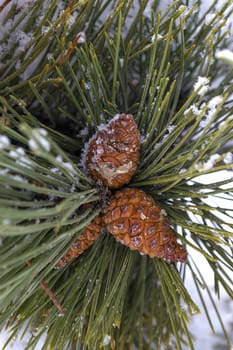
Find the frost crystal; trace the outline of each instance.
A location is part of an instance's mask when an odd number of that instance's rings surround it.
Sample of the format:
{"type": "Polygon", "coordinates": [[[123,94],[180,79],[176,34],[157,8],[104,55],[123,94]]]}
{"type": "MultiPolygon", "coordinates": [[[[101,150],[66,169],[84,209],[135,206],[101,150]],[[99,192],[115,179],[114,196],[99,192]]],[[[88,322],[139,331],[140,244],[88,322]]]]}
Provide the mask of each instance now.
{"type": "Polygon", "coordinates": [[[232,164],[233,162],[233,154],[231,152],[228,152],[224,155],[224,159],[223,160],[225,164],[232,164]]]}
{"type": "Polygon", "coordinates": [[[181,13],[181,17],[184,18],[188,15],[190,10],[189,9],[187,6],[183,5],[181,5],[178,9],[178,11],[182,12],[181,13]]]}
{"type": "Polygon", "coordinates": [[[198,91],[198,95],[202,96],[208,91],[209,87],[209,80],[208,78],[199,76],[197,81],[194,85],[194,91],[198,91]]]}
{"type": "Polygon", "coordinates": [[[0,150],[3,149],[8,148],[10,145],[10,141],[8,137],[4,135],[0,135],[0,150]]]}
{"type": "Polygon", "coordinates": [[[28,183],[27,179],[21,176],[17,175],[9,175],[12,179],[18,182],[27,183],[28,183]]]}
{"type": "Polygon", "coordinates": [[[12,150],[9,152],[9,156],[14,159],[15,159],[17,164],[30,168],[31,167],[31,163],[30,159],[26,156],[25,155],[25,150],[21,147],[19,147],[14,150],[12,150]]]}
{"type": "Polygon", "coordinates": [[[33,151],[40,152],[41,149],[48,152],[50,151],[51,146],[49,142],[46,138],[47,134],[48,134],[46,130],[41,128],[37,128],[32,130],[32,140],[31,138],[28,142],[29,146],[33,151]]]}
{"type": "Polygon", "coordinates": [[[111,340],[111,336],[107,334],[107,336],[106,334],[103,340],[103,346],[105,346],[109,345],[109,344],[111,340]]]}
{"type": "Polygon", "coordinates": [[[86,36],[85,32],[80,32],[77,34],[78,42],[79,44],[87,42],[86,41],[86,36]]]}
{"type": "Polygon", "coordinates": [[[196,170],[200,172],[208,170],[213,168],[217,161],[219,161],[221,157],[220,155],[216,153],[216,154],[211,155],[209,159],[206,162],[194,164],[196,165],[194,166],[196,170]]]}
{"type": "Polygon", "coordinates": [[[209,109],[214,110],[216,109],[218,105],[222,103],[223,99],[224,98],[220,95],[214,97],[209,101],[208,105],[209,109]]]}
{"type": "Polygon", "coordinates": [[[156,36],[154,33],[151,38],[151,39],[152,44],[155,40],[156,36]]]}
{"type": "Polygon", "coordinates": [[[206,115],[205,114],[205,119],[201,121],[200,126],[203,127],[207,126],[211,121],[216,112],[217,108],[223,101],[223,96],[219,95],[214,97],[208,102],[208,111],[206,115]]]}
{"type": "Polygon", "coordinates": [[[201,110],[195,105],[197,104],[195,104],[191,105],[186,111],[185,109],[184,115],[186,115],[191,112],[193,114],[197,116],[201,113],[201,110]]]}
{"type": "Polygon", "coordinates": [[[60,164],[61,166],[67,169],[71,172],[74,173],[75,171],[72,164],[68,162],[64,162],[61,156],[62,155],[58,155],[56,158],[56,159],[60,164]]]}
{"type": "Polygon", "coordinates": [[[21,51],[24,51],[26,45],[28,44],[32,37],[32,34],[30,33],[26,33],[22,31],[19,31],[17,34],[17,39],[19,43],[19,48],[17,48],[21,51]]]}
{"type": "Polygon", "coordinates": [[[173,125],[169,125],[167,129],[169,134],[175,129],[175,126],[173,125]]]}
{"type": "Polygon", "coordinates": [[[181,168],[179,172],[181,174],[186,172],[188,170],[185,168],[181,168]]]}

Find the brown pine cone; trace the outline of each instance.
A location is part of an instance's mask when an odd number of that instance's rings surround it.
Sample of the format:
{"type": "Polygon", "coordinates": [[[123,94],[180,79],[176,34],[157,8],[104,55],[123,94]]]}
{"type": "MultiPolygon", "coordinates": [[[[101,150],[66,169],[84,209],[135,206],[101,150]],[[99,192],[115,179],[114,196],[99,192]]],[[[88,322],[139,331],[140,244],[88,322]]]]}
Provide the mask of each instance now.
{"type": "Polygon", "coordinates": [[[56,265],[55,268],[60,268],[64,266],[71,260],[76,257],[80,255],[94,243],[98,238],[100,234],[103,227],[102,224],[102,219],[100,215],[97,215],[91,222],[77,238],[75,242],[73,243],[65,254],[61,259],[56,265]]]}
{"type": "Polygon", "coordinates": [[[84,163],[89,174],[94,181],[102,183],[105,186],[110,188],[117,189],[128,183],[133,175],[135,174],[139,161],[140,138],[140,134],[132,115],[128,114],[120,114],[122,115],[117,115],[106,125],[101,128],[94,136],[90,142],[84,155],[85,158],[84,163]]]}
{"type": "Polygon", "coordinates": [[[156,204],[151,196],[147,195],[144,191],[137,189],[126,188],[116,192],[110,201],[109,206],[104,209],[103,220],[109,232],[114,236],[116,240],[127,246],[133,250],[137,250],[142,254],[146,254],[152,257],[160,258],[168,262],[185,262],[187,257],[187,253],[181,245],[177,243],[175,234],[169,226],[164,211],[156,204]]]}

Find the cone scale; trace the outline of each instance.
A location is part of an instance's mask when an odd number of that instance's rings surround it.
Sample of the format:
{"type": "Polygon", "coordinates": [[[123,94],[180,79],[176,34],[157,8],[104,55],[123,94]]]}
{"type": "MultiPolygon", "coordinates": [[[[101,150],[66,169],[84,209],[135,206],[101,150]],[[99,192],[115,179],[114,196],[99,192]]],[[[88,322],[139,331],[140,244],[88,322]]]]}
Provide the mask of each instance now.
{"type": "Polygon", "coordinates": [[[130,180],[135,173],[139,162],[140,134],[132,115],[128,114],[120,114],[122,115],[117,115],[107,124],[101,127],[88,144],[87,149],[84,155],[85,160],[84,161],[87,172],[94,181],[112,189],[117,189],[130,182],[130,180]]]}
{"type": "Polygon", "coordinates": [[[187,257],[187,253],[181,245],[177,242],[175,234],[169,226],[168,222],[163,210],[156,204],[151,196],[147,195],[144,191],[137,189],[126,188],[116,192],[112,197],[108,206],[104,211],[103,220],[106,227],[116,240],[133,250],[136,250],[143,254],[162,259],[168,262],[185,262],[187,257]]]}
{"type": "Polygon", "coordinates": [[[58,262],[55,267],[60,268],[64,266],[71,260],[72,260],[80,255],[92,245],[93,245],[96,240],[98,239],[102,229],[102,220],[101,216],[97,215],[91,222],[77,238],[76,240],[69,248],[62,258],[58,262]]]}

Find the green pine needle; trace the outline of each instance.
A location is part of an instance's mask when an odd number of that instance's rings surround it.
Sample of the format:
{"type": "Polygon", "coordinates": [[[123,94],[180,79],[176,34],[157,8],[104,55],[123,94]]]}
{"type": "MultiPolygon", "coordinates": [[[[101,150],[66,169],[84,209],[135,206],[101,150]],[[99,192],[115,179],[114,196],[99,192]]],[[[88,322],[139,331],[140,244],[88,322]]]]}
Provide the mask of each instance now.
{"type": "MultiPolygon", "coordinates": [[[[20,12],[14,25],[3,36],[0,42],[9,44],[0,54],[0,184],[0,327],[8,326],[12,340],[23,327],[32,334],[26,349],[34,349],[43,333],[47,335],[42,349],[106,349],[149,349],[169,347],[180,349],[185,345],[194,350],[188,322],[200,310],[189,293],[185,275],[190,272],[212,331],[214,326],[208,311],[203,289],[207,292],[220,323],[229,349],[230,340],[220,313],[203,276],[192,256],[193,251],[199,252],[214,273],[215,291],[219,296],[222,287],[232,298],[232,245],[233,211],[230,205],[232,201],[232,179],[221,180],[221,171],[232,172],[233,130],[232,107],[232,68],[219,63],[215,56],[217,50],[228,45],[226,22],[232,12],[230,0],[216,11],[217,0],[201,18],[198,14],[199,4],[189,7],[184,6],[182,1],[173,1],[164,13],[159,12],[160,2],[155,0],[148,11],[148,1],[71,1],[67,7],[65,2],[53,0],[47,8],[42,1],[20,12]],[[105,230],[91,248],[61,269],[53,268],[93,218],[99,214],[106,199],[106,190],[98,186],[86,175],[82,159],[85,146],[100,124],[108,122],[116,113],[133,113],[142,135],[140,167],[128,186],[144,189],[166,212],[169,223],[189,252],[188,263],[181,266],[142,256],[117,243],[105,230]],[[65,310],[65,315],[61,314],[41,287],[42,279],[46,282],[65,310]],[[198,176],[217,173],[215,183],[203,184],[198,176]],[[24,45],[19,37],[9,40],[20,29],[28,39],[24,45]],[[77,35],[85,30],[87,42],[75,42],[77,35]],[[214,205],[208,198],[228,201],[229,205],[214,205]],[[210,22],[206,21],[206,13],[215,13],[210,22]]],[[[5,23],[14,16],[16,5],[12,5],[4,19],[5,23]]]]}

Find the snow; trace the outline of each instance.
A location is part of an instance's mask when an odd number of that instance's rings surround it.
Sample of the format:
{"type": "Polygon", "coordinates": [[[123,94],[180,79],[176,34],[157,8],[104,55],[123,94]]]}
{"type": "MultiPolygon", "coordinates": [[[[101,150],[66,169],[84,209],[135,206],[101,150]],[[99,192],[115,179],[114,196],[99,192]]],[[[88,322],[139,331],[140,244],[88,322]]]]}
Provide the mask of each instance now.
{"type": "Polygon", "coordinates": [[[20,51],[24,51],[25,50],[25,46],[29,43],[32,38],[32,33],[29,33],[29,34],[22,31],[19,31],[16,36],[16,40],[20,43],[19,44],[18,50],[20,51]]]}
{"type": "MultiPolygon", "coordinates": [[[[212,303],[204,286],[202,290],[202,294],[205,299],[206,306],[214,327],[215,333],[213,333],[209,326],[203,306],[201,305],[199,295],[197,291],[190,271],[188,271],[186,276],[187,280],[186,285],[193,299],[199,307],[201,314],[193,315],[190,328],[194,338],[194,346],[195,350],[204,350],[221,349],[226,350],[227,348],[223,336],[223,332],[212,303]]],[[[218,308],[225,327],[227,329],[233,345],[233,339],[231,330],[231,326],[233,311],[233,302],[221,286],[220,291],[221,300],[214,294],[214,276],[212,270],[209,265],[200,253],[190,249],[189,251],[197,264],[206,282],[212,297],[218,308]]],[[[188,348],[184,348],[183,350],[188,350],[188,348]]]]}
{"type": "Polygon", "coordinates": [[[195,164],[194,167],[196,170],[200,172],[205,171],[211,169],[215,166],[216,162],[220,160],[219,159],[222,157],[220,155],[216,153],[216,154],[211,155],[209,159],[205,162],[200,162],[195,164]]]}
{"type": "Polygon", "coordinates": [[[46,130],[41,128],[36,128],[32,130],[32,137],[33,138],[29,139],[28,144],[31,149],[32,150],[36,152],[40,152],[41,148],[45,151],[49,152],[51,147],[50,143],[49,142],[46,138],[46,137],[48,134],[46,130]]]}
{"type": "Polygon", "coordinates": [[[78,41],[79,44],[87,42],[86,41],[86,36],[85,32],[80,32],[78,33],[76,39],[77,37],[78,41]]]}
{"type": "Polygon", "coordinates": [[[111,336],[107,334],[108,335],[105,335],[103,342],[103,346],[105,346],[109,345],[109,344],[111,340],[111,336]]]}
{"type": "Polygon", "coordinates": [[[214,114],[216,110],[216,109],[220,103],[221,104],[223,101],[223,97],[224,96],[218,95],[214,97],[208,102],[208,107],[214,114]]]}
{"type": "Polygon", "coordinates": [[[71,171],[73,174],[75,171],[72,164],[68,162],[64,162],[61,156],[62,155],[58,155],[56,158],[57,162],[59,162],[62,167],[66,168],[66,169],[71,171]]]}
{"type": "Polygon", "coordinates": [[[233,162],[233,154],[230,152],[228,152],[224,154],[223,162],[226,164],[232,164],[233,162]]]}
{"type": "Polygon", "coordinates": [[[203,77],[199,76],[197,81],[194,85],[194,91],[197,91],[198,95],[202,96],[208,91],[209,87],[209,79],[207,77],[203,77]]]}
{"type": "MultiPolygon", "coordinates": [[[[191,295],[201,308],[202,315],[194,315],[191,325],[191,329],[196,338],[195,343],[195,350],[214,349],[218,338],[212,334],[202,308],[198,302],[198,295],[191,274],[187,272],[187,277],[186,284],[191,295]]],[[[204,258],[195,251],[190,250],[192,255],[200,269],[211,291],[213,297],[216,301],[225,325],[230,333],[230,323],[232,322],[233,306],[232,302],[223,290],[221,290],[221,301],[217,300],[213,292],[214,286],[214,279],[212,271],[204,258]]],[[[50,149],[50,145],[44,132],[39,132],[30,140],[29,145],[32,150],[38,150],[38,145],[48,152],[50,149]]],[[[11,341],[5,350],[23,350],[26,348],[30,333],[26,333],[26,337],[23,339],[18,338],[11,341]]],[[[193,89],[199,93],[202,97],[207,91],[209,87],[209,80],[205,77],[199,77],[193,89]]],[[[199,179],[202,183],[209,184],[217,179],[232,176],[229,172],[223,172],[221,177],[219,171],[217,175],[215,173],[209,174],[204,178],[202,175],[199,179]]],[[[233,52],[228,49],[221,50],[216,53],[216,59],[224,61],[233,65],[233,52]]],[[[8,21],[3,27],[2,19],[13,2],[13,0],[0,15],[0,36],[7,32],[13,25],[13,21],[8,21]]],[[[217,333],[222,334],[222,331],[210,301],[207,301],[207,308],[209,312],[217,333]]],[[[10,147],[10,140],[4,135],[0,135],[0,150],[10,147]]],[[[2,348],[9,335],[6,330],[2,330],[0,334],[0,348],[2,348]]],[[[31,38],[30,34],[26,34],[20,31],[21,38],[20,47],[26,44],[31,38]]],[[[218,157],[216,153],[203,165],[208,169],[213,166],[218,157]]],[[[151,7],[155,0],[150,0],[147,5],[144,11],[144,16],[151,17],[151,7]]],[[[233,154],[229,152],[224,155],[224,162],[229,165],[233,160],[233,154]]],[[[212,0],[202,1],[202,12],[206,11],[212,3],[212,0]]],[[[209,106],[213,113],[219,102],[215,97],[209,106]]],[[[33,350],[41,350],[43,345],[45,336],[43,336],[33,350]]],[[[26,7],[29,2],[24,0],[17,0],[17,7],[26,7]]],[[[205,20],[206,24],[210,23],[214,18],[215,14],[211,13],[206,16],[205,20]]],[[[103,345],[109,345],[111,337],[107,334],[103,340],[103,345]]],[[[19,150],[11,153],[10,154],[13,158],[24,154],[19,150]]],[[[199,115],[200,111],[194,104],[191,109],[194,114],[199,115]]],[[[170,0],[162,1],[163,9],[169,6],[170,0]]],[[[225,1],[223,0],[218,2],[217,7],[221,7],[225,1]]],[[[48,26],[43,28],[44,33],[48,30],[48,26]]],[[[70,24],[76,19],[71,17],[70,24]]],[[[84,36],[78,40],[82,40],[85,41],[84,36]]],[[[4,45],[2,45],[1,52],[4,48],[4,45]]],[[[151,40],[154,40],[154,35],[151,40]]],[[[204,295],[206,293],[203,289],[204,295]]]]}
{"type": "Polygon", "coordinates": [[[18,182],[28,183],[28,180],[27,179],[22,177],[23,176],[15,175],[10,174],[9,176],[14,180],[18,182]]]}
{"type": "Polygon", "coordinates": [[[186,111],[185,109],[184,115],[190,114],[188,113],[191,112],[195,115],[198,116],[201,112],[201,110],[196,106],[198,105],[195,104],[191,105],[186,111]]]}
{"type": "Polygon", "coordinates": [[[22,166],[30,168],[31,166],[31,161],[25,154],[25,150],[21,147],[19,147],[15,149],[10,151],[9,154],[10,157],[16,160],[16,163],[22,166]]]}
{"type": "Polygon", "coordinates": [[[232,51],[228,49],[223,49],[225,50],[220,50],[216,52],[215,57],[220,60],[225,61],[225,62],[233,65],[233,53],[232,51]]]}
{"type": "Polygon", "coordinates": [[[10,143],[10,141],[8,137],[4,135],[0,135],[0,150],[4,149],[9,147],[10,143]]]}

